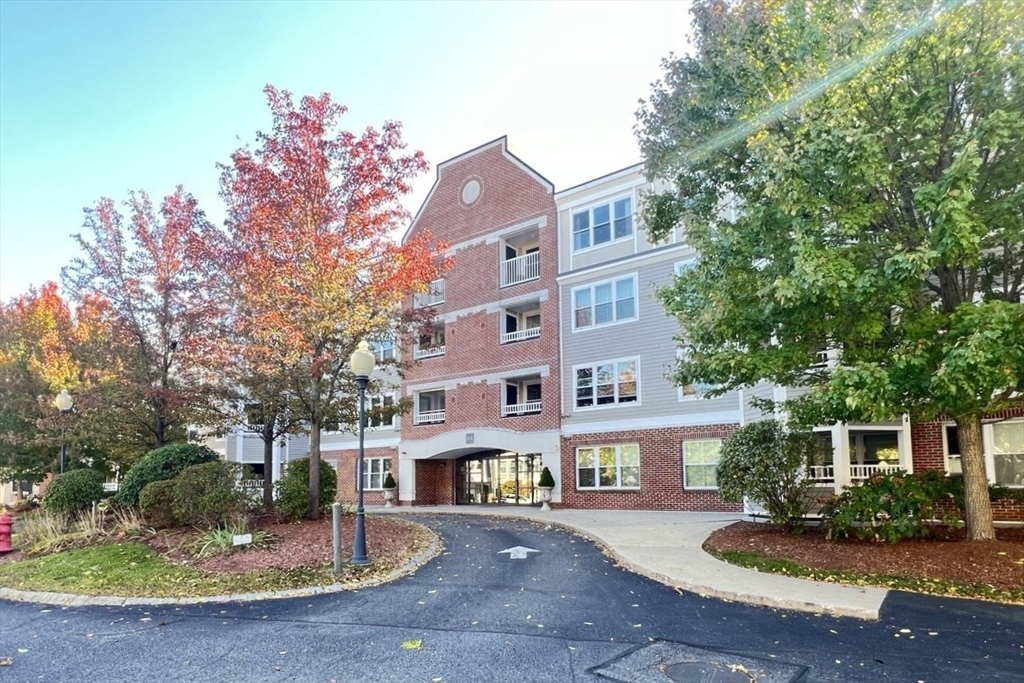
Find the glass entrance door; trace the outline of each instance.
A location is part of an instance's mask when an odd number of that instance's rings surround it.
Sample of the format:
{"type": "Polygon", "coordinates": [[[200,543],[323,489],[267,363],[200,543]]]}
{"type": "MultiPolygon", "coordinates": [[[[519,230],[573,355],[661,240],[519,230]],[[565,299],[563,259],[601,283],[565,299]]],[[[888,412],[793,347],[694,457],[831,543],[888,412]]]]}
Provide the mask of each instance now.
{"type": "Polygon", "coordinates": [[[536,454],[507,453],[468,456],[458,460],[456,490],[456,504],[508,504],[531,505],[536,501],[536,489],[541,469],[541,456],[536,454]]]}

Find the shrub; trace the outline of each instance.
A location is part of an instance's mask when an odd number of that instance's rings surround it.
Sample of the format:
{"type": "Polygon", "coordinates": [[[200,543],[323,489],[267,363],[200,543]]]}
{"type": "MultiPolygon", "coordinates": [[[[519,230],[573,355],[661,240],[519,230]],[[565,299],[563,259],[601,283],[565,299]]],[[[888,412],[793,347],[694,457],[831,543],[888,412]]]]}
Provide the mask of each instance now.
{"type": "Polygon", "coordinates": [[[809,432],[788,432],[776,420],[764,420],[751,423],[737,429],[723,444],[716,474],[719,493],[725,501],[741,502],[746,496],[764,507],[771,522],[792,532],[799,532],[803,527],[803,520],[812,503],[809,491],[816,483],[807,477],[805,468],[812,464],[826,446],[809,432]]]}
{"type": "MultiPolygon", "coordinates": [[[[276,504],[279,513],[290,520],[297,521],[307,514],[309,503],[309,459],[293,460],[288,465],[284,474],[275,484],[277,499],[276,504]]],[[[337,486],[337,478],[335,468],[325,461],[320,461],[319,497],[320,509],[325,510],[334,502],[337,486]]]]}
{"type": "Polygon", "coordinates": [[[218,455],[207,447],[185,443],[166,445],[150,451],[128,470],[120,484],[119,490],[115,500],[117,504],[126,507],[138,506],[139,494],[146,485],[155,481],[172,479],[188,466],[218,460],[218,455]]]}
{"type": "Polygon", "coordinates": [[[539,478],[538,483],[538,487],[554,487],[555,483],[554,479],[548,467],[544,467],[539,478]]]}
{"type": "Polygon", "coordinates": [[[102,476],[94,470],[88,469],[76,469],[56,476],[46,489],[43,501],[45,509],[69,519],[79,512],[90,508],[93,502],[102,498],[104,493],[102,476]]]}
{"type": "Polygon", "coordinates": [[[390,472],[388,472],[385,478],[383,483],[382,488],[387,489],[393,489],[397,487],[396,481],[395,480],[390,472]]]}
{"type": "Polygon", "coordinates": [[[174,511],[174,498],[173,494],[175,481],[171,479],[150,482],[140,491],[138,506],[144,520],[155,529],[174,527],[180,525],[174,511]]]}
{"type": "Polygon", "coordinates": [[[220,526],[241,515],[248,507],[247,495],[237,487],[243,472],[239,464],[218,460],[187,467],[173,480],[172,494],[174,515],[182,524],[207,529],[220,526]]]}
{"type": "MultiPolygon", "coordinates": [[[[828,538],[846,537],[853,533],[860,539],[895,542],[901,539],[928,536],[934,529],[926,522],[935,518],[937,500],[947,496],[955,498],[957,482],[938,473],[910,474],[900,470],[886,473],[875,473],[861,485],[846,488],[827,502],[821,511],[828,538]]],[[[945,526],[955,527],[961,524],[956,510],[946,510],[938,521],[945,526]]]]}

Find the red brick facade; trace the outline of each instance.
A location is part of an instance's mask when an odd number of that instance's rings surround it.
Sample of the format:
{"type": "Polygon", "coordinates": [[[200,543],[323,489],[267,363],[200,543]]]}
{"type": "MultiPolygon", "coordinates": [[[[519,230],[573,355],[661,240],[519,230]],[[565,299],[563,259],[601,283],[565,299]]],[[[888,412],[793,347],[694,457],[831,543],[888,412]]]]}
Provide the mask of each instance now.
{"type": "Polygon", "coordinates": [[[577,435],[562,438],[561,487],[563,507],[602,509],[642,509],[700,511],[741,511],[742,505],[724,502],[715,490],[686,490],[683,485],[682,442],[688,440],[715,438],[725,439],[737,428],[736,424],[706,425],[577,435]],[[577,447],[624,444],[639,443],[640,457],[640,486],[639,490],[607,491],[580,490],[576,488],[576,451],[577,447]]]}

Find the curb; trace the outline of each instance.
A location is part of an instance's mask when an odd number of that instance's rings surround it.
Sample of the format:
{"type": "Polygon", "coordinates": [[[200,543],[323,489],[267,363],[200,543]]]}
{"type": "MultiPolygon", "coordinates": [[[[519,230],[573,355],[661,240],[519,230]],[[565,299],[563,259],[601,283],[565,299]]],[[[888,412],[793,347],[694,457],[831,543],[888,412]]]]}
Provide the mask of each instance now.
{"type": "Polygon", "coordinates": [[[403,565],[384,576],[349,584],[338,583],[327,585],[277,591],[268,591],[182,598],[95,596],[53,592],[25,591],[0,586],[0,599],[65,607],[98,606],[111,606],[116,607],[133,606],[186,605],[260,601],[292,598],[352,591],[388,583],[413,573],[419,568],[439,555],[445,547],[437,533],[425,526],[433,537],[430,545],[403,565]]]}

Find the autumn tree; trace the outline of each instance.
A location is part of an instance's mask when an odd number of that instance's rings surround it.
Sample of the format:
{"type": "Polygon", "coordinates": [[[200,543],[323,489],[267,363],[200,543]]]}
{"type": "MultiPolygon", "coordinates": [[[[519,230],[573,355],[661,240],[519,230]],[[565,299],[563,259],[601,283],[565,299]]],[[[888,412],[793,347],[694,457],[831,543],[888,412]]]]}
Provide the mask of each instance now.
{"type": "Polygon", "coordinates": [[[427,167],[421,152],[405,154],[400,123],[386,122],[380,131],[370,128],[359,134],[339,129],[339,119],[347,110],[326,94],[303,97],[296,107],[290,93],[268,86],[265,90],[273,119],[273,129],[257,135],[257,149],[240,148],[222,168],[221,193],[227,205],[231,249],[226,261],[231,283],[232,325],[247,349],[241,351],[255,374],[280,380],[280,395],[286,397],[310,435],[310,518],[319,515],[318,491],[321,433],[325,425],[355,426],[355,380],[347,366],[349,356],[361,339],[400,333],[412,322],[399,316],[401,301],[411,293],[423,292],[446,266],[430,236],[423,233],[399,245],[392,237],[408,217],[398,200],[409,191],[409,180],[427,167]]]}
{"type": "Polygon", "coordinates": [[[980,0],[946,3],[918,0],[872,3],[771,0],[698,0],[694,7],[695,52],[664,61],[664,75],[639,113],[638,132],[650,177],[669,181],[672,189],[647,200],[644,220],[654,238],[663,238],[681,224],[700,256],[698,264],[660,294],[666,309],[680,320],[684,354],[675,379],[716,385],[719,392],[765,381],[813,389],[788,407],[795,419],[808,423],[884,420],[909,412],[916,420],[946,415],[959,426],[969,537],[994,538],[983,452],[981,419],[989,413],[1021,405],[1024,392],[1024,165],[1024,14],[1016,0],[980,0]],[[838,356],[835,368],[812,368],[824,348],[838,356]]]}
{"type": "Polygon", "coordinates": [[[220,314],[216,299],[208,290],[217,265],[209,259],[210,247],[223,237],[207,220],[192,196],[179,187],[156,208],[145,193],[130,194],[127,217],[118,212],[112,199],[100,199],[94,208],[86,209],[86,235],[74,235],[83,253],[62,271],[64,284],[77,301],[98,298],[107,308],[108,340],[86,362],[107,378],[90,389],[90,399],[104,408],[105,419],[93,427],[106,432],[109,439],[126,445],[138,456],[153,448],[184,439],[189,425],[211,422],[211,400],[218,378],[205,373],[199,359],[205,357],[220,314]]]}

